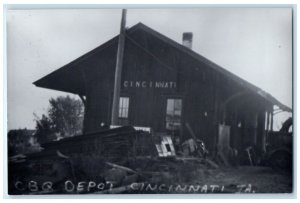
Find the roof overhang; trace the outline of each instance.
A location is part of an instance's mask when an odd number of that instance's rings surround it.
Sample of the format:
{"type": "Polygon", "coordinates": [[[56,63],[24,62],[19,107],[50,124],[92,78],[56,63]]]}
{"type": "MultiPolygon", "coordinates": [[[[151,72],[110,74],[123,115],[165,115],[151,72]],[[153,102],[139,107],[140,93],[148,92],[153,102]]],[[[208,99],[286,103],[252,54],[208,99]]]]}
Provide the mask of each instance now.
{"type": "Polygon", "coordinates": [[[35,85],[38,87],[61,91],[68,92],[81,95],[85,95],[85,85],[83,75],[81,72],[79,67],[74,66],[72,67],[64,67],[57,70],[49,74],[33,83],[35,85]]]}

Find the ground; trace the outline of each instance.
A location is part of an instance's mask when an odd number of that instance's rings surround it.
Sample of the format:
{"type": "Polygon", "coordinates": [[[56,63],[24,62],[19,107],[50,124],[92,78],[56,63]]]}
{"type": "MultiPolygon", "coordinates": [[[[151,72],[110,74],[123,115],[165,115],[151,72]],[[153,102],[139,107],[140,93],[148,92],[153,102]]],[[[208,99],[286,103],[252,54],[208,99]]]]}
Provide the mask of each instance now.
{"type": "Polygon", "coordinates": [[[195,180],[195,182],[199,182],[201,186],[202,184],[212,185],[216,185],[225,186],[225,191],[232,192],[244,192],[247,187],[251,184],[251,191],[257,193],[288,193],[292,192],[292,176],[287,173],[275,171],[271,168],[267,167],[257,167],[245,166],[241,166],[237,168],[226,168],[211,170],[207,171],[208,175],[204,178],[200,178],[200,180],[195,180]],[[240,188],[236,188],[237,185],[240,188]]]}
{"type": "Polygon", "coordinates": [[[69,194],[92,193],[100,193],[117,194],[121,193],[140,194],[186,194],[197,193],[201,194],[208,193],[291,193],[293,188],[292,175],[286,172],[273,170],[271,167],[253,166],[230,166],[226,167],[197,158],[185,158],[159,159],[147,158],[143,157],[123,165],[97,160],[92,156],[88,162],[88,157],[84,155],[84,159],[76,160],[74,156],[71,160],[44,160],[44,163],[40,161],[29,163],[10,165],[10,194],[69,194]],[[51,187],[49,191],[49,180],[51,187]]]}
{"type": "MultiPolygon", "coordinates": [[[[201,162],[189,160],[186,160],[182,162],[168,162],[168,166],[165,170],[162,165],[157,165],[153,164],[153,171],[157,171],[158,168],[163,170],[153,173],[151,178],[145,181],[150,183],[150,185],[143,185],[139,187],[142,193],[219,193],[291,193],[293,188],[292,175],[289,173],[272,169],[271,167],[253,166],[224,167],[220,166],[213,167],[213,165],[201,162]]],[[[144,168],[145,171],[148,168],[144,168]]]]}

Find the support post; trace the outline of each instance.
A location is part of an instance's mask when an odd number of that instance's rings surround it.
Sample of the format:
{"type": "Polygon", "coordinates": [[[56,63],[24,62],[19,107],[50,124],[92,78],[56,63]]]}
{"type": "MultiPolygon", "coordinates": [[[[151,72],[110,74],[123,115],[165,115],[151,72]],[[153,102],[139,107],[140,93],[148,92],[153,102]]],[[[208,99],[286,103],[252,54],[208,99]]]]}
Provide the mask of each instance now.
{"type": "Polygon", "coordinates": [[[219,93],[219,76],[217,73],[215,76],[215,81],[214,88],[215,86],[214,99],[214,106],[213,123],[213,132],[212,145],[214,152],[212,153],[216,153],[217,152],[217,148],[219,132],[219,125],[220,111],[219,93]]]}
{"type": "Polygon", "coordinates": [[[121,76],[123,63],[123,59],[125,42],[125,34],[126,14],[126,9],[123,9],[122,12],[122,16],[120,32],[118,45],[117,56],[116,64],[115,77],[114,84],[113,101],[112,108],[111,125],[117,125],[118,118],[119,102],[120,97],[121,81],[121,76]]]}
{"type": "Polygon", "coordinates": [[[273,131],[273,115],[274,117],[273,113],[273,109],[272,108],[271,117],[271,123],[270,130],[273,131]]]}
{"type": "Polygon", "coordinates": [[[267,121],[266,126],[266,132],[270,131],[269,130],[269,119],[270,121],[269,117],[269,113],[267,110],[266,115],[266,123],[267,121]]]}

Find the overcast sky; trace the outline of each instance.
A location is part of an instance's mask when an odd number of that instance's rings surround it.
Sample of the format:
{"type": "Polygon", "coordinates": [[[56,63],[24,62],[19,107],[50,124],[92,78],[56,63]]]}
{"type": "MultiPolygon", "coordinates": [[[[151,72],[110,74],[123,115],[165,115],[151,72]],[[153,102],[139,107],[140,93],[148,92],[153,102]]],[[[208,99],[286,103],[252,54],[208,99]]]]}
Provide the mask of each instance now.
{"type": "MultiPolygon", "coordinates": [[[[292,10],[288,8],[198,8],[196,9],[128,9],[127,14],[127,27],[131,27],[137,23],[141,22],[157,31],[174,40],[181,43],[183,32],[193,32],[193,50],[235,74],[268,92],[288,106],[292,107],[292,10]]],[[[23,128],[35,128],[33,112],[39,116],[47,111],[49,98],[63,95],[67,93],[35,87],[32,83],[105,42],[118,34],[120,27],[121,10],[94,9],[77,10],[11,10],[7,12],[7,55],[8,129],[23,128]]]]}

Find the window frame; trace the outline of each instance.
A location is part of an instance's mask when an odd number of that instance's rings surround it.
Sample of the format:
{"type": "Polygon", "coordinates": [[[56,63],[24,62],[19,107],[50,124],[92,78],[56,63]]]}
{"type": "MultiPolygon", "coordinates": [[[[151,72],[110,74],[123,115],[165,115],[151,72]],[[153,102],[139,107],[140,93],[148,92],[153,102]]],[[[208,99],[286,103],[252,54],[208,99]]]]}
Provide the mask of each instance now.
{"type": "MultiPolygon", "coordinates": [[[[130,102],[130,97],[128,96],[120,96],[119,101],[118,115],[118,119],[122,119],[125,120],[129,119],[130,102]],[[124,106],[123,107],[124,101],[121,99],[127,99],[127,106],[124,106]]],[[[126,103],[124,104],[126,105],[126,103]]]]}
{"type": "MultiPolygon", "coordinates": [[[[166,96],[165,102],[166,100],[165,111],[165,118],[164,116],[165,125],[164,125],[166,130],[173,131],[181,130],[182,126],[183,116],[183,105],[184,101],[183,97],[168,96],[167,98],[166,96]],[[173,110],[173,114],[172,116],[174,117],[176,109],[175,106],[175,100],[180,100],[181,102],[180,112],[179,121],[179,125],[178,127],[174,127],[174,125],[173,126],[168,128],[167,123],[168,123],[167,119],[168,113],[168,100],[173,100],[174,104],[173,102],[173,107],[172,112],[173,110]]],[[[175,122],[172,122],[173,125],[175,122]]]]}

